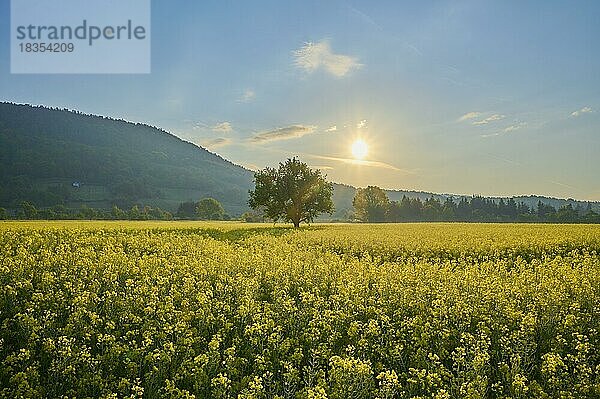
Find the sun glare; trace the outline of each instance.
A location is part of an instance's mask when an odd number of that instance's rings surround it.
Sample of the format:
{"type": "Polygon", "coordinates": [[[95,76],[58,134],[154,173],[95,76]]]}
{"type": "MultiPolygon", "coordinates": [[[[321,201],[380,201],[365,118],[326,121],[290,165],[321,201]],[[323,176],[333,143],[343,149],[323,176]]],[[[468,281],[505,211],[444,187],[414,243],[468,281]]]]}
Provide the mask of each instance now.
{"type": "Polygon", "coordinates": [[[360,139],[359,139],[355,141],[354,141],[351,148],[352,155],[355,159],[360,160],[362,160],[367,156],[368,152],[368,146],[366,142],[360,139]]]}

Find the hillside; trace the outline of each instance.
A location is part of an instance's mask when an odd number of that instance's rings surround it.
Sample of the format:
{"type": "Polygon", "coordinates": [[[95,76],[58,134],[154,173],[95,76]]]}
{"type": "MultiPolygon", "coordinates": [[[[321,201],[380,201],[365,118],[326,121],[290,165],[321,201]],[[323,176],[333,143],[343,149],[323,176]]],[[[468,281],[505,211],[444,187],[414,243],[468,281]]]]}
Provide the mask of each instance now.
{"type": "Polygon", "coordinates": [[[125,206],[137,202],[170,210],[175,210],[180,202],[210,196],[220,200],[229,213],[238,214],[246,209],[247,192],[251,187],[252,172],[234,164],[198,146],[184,141],[165,131],[149,126],[64,110],[0,103],[0,206],[15,207],[19,201],[28,200],[39,206],[48,206],[63,203],[70,207],[78,207],[85,204],[91,207],[106,208],[114,204],[125,206]]]}
{"type": "MultiPolygon", "coordinates": [[[[239,215],[247,210],[248,191],[252,188],[252,172],[232,163],[201,147],[183,140],[163,130],[151,126],[66,110],[0,102],[0,207],[16,208],[21,201],[30,201],[40,208],[64,203],[69,208],[78,208],[84,205],[94,208],[109,208],[114,204],[126,208],[136,203],[174,211],[181,202],[198,199],[209,196],[218,199],[232,216],[239,215]]],[[[352,200],[356,191],[354,187],[342,184],[334,184],[335,219],[346,219],[352,210],[352,200]]],[[[539,200],[556,208],[570,203],[574,208],[587,206],[587,202],[534,196],[514,198],[518,202],[523,202],[534,208],[539,200]]],[[[449,195],[415,191],[387,190],[389,199],[399,201],[404,196],[424,200],[431,197],[444,201],[449,195]]],[[[593,208],[600,211],[600,204],[595,202],[593,208]]],[[[461,199],[461,195],[453,195],[456,200],[461,199]]]]}

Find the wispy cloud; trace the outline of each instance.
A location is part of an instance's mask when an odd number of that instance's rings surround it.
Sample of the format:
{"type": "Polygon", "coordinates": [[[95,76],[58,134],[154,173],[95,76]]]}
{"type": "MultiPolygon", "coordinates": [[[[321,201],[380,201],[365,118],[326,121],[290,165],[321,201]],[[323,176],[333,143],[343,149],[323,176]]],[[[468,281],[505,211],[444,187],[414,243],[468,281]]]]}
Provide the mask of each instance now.
{"type": "Polygon", "coordinates": [[[345,164],[378,168],[380,168],[395,171],[407,175],[413,175],[418,176],[419,169],[414,168],[412,169],[407,169],[399,168],[393,165],[383,162],[376,161],[358,160],[347,158],[327,156],[310,153],[299,152],[297,151],[292,152],[273,148],[264,148],[268,151],[281,154],[297,156],[328,161],[339,162],[345,164]]]}
{"type": "Polygon", "coordinates": [[[300,49],[294,51],[294,64],[298,67],[309,73],[315,72],[317,70],[322,68],[331,74],[337,77],[344,77],[353,70],[360,68],[362,66],[355,57],[339,54],[335,54],[332,50],[329,41],[323,40],[316,43],[309,42],[304,44],[300,49]]]}
{"type": "Polygon", "coordinates": [[[586,113],[592,113],[593,111],[591,107],[586,106],[579,110],[572,112],[571,115],[573,117],[578,117],[586,113]]]}
{"type": "Polygon", "coordinates": [[[458,121],[461,122],[477,118],[482,114],[479,112],[468,112],[459,118],[458,121]]]}
{"type": "Polygon", "coordinates": [[[208,124],[200,121],[195,121],[187,120],[184,122],[191,124],[192,130],[197,131],[206,131],[206,132],[210,131],[220,133],[229,133],[233,131],[233,127],[230,122],[226,121],[220,122],[213,125],[208,124]]]}
{"type": "Polygon", "coordinates": [[[237,102],[244,103],[250,102],[251,101],[255,98],[256,94],[255,91],[254,91],[250,89],[246,89],[238,99],[237,102]]]}
{"type": "Polygon", "coordinates": [[[332,161],[336,162],[340,162],[346,164],[363,166],[379,168],[391,170],[408,174],[412,174],[414,172],[404,169],[398,168],[392,165],[382,162],[376,161],[358,160],[349,158],[345,158],[325,156],[318,155],[312,154],[303,154],[312,158],[332,161]]]}
{"type": "Polygon", "coordinates": [[[519,122],[505,128],[503,131],[506,133],[512,132],[523,128],[527,126],[527,123],[525,122],[519,122]]]}
{"type": "Polygon", "coordinates": [[[367,127],[367,123],[368,123],[366,119],[362,120],[357,123],[357,129],[362,129],[367,127]]]}
{"type": "Polygon", "coordinates": [[[232,126],[230,122],[225,121],[217,124],[211,128],[212,131],[222,133],[229,133],[233,130],[232,126]]]}
{"type": "Polygon", "coordinates": [[[571,185],[556,181],[552,180],[545,180],[553,184],[563,187],[573,190],[575,190],[579,191],[579,188],[575,187],[571,185]]]}
{"type": "Polygon", "coordinates": [[[486,138],[498,136],[505,134],[514,132],[523,128],[527,126],[527,122],[515,122],[515,123],[502,129],[496,131],[491,133],[483,134],[482,133],[481,137],[486,138]]]}
{"type": "Polygon", "coordinates": [[[272,130],[259,133],[250,139],[251,142],[256,143],[263,143],[272,141],[299,138],[308,134],[314,133],[316,129],[316,126],[308,125],[291,125],[293,126],[284,127],[272,130]]]}
{"type": "Polygon", "coordinates": [[[203,147],[210,148],[215,148],[224,146],[228,145],[232,143],[232,141],[230,138],[218,137],[219,138],[210,139],[203,141],[200,143],[203,147]]]}
{"type": "Polygon", "coordinates": [[[208,125],[202,122],[196,121],[190,121],[192,124],[192,130],[201,130],[210,129],[212,128],[208,125]]]}
{"type": "Polygon", "coordinates": [[[496,155],[489,153],[485,153],[483,154],[487,155],[492,158],[503,162],[512,165],[517,166],[521,166],[521,164],[520,163],[509,158],[496,155]]]}
{"type": "Polygon", "coordinates": [[[498,121],[504,119],[506,115],[494,114],[484,119],[478,121],[474,121],[473,124],[474,125],[486,125],[492,122],[498,121]]]}
{"type": "Polygon", "coordinates": [[[333,132],[337,131],[337,125],[335,125],[330,127],[326,129],[325,128],[325,132],[333,132]]]}
{"type": "Polygon", "coordinates": [[[501,131],[496,131],[496,132],[485,134],[481,134],[480,137],[484,138],[495,137],[500,135],[504,133],[501,131]]]}

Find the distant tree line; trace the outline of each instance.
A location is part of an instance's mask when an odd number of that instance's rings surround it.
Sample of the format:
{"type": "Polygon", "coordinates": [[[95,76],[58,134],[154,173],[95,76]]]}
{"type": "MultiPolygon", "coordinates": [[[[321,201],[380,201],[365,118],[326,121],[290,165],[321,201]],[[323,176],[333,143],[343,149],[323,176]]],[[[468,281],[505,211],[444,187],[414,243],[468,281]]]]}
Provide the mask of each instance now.
{"type": "Polygon", "coordinates": [[[535,209],[522,202],[516,202],[513,198],[501,199],[497,201],[479,196],[457,200],[449,196],[444,202],[432,197],[423,201],[417,198],[409,198],[405,196],[399,201],[390,201],[384,190],[375,186],[370,186],[358,189],[353,201],[354,211],[353,220],[375,223],[380,222],[412,222],[435,221],[480,222],[532,222],[555,223],[600,223],[600,215],[592,210],[591,203],[584,207],[574,208],[570,203],[557,209],[540,201],[535,209]]]}
{"type": "Polygon", "coordinates": [[[178,219],[199,220],[230,220],[231,218],[225,211],[220,202],[213,198],[204,198],[197,202],[191,201],[184,202],[179,205],[176,215],[178,219]]]}
{"type": "MultiPolygon", "coordinates": [[[[405,196],[399,201],[390,201],[385,191],[375,185],[358,189],[353,200],[354,213],[348,217],[352,221],[376,223],[391,222],[521,222],[556,223],[600,223],[600,215],[592,209],[592,205],[574,207],[570,204],[557,208],[539,201],[536,207],[530,207],[523,202],[518,202],[513,198],[495,200],[478,196],[456,199],[451,196],[442,201],[434,197],[423,200],[405,196]]],[[[251,193],[251,203],[253,210],[243,214],[240,219],[247,222],[262,222],[280,219],[293,222],[297,226],[300,221],[311,221],[319,212],[332,212],[331,193],[332,189],[318,173],[314,173],[295,158],[280,165],[279,171],[273,169],[257,172],[256,176],[271,185],[281,180],[280,186],[257,185],[257,189],[251,193]]],[[[171,220],[175,219],[198,220],[231,220],[222,205],[215,198],[204,198],[198,201],[188,201],[180,204],[175,215],[157,207],[136,205],[123,209],[116,205],[109,209],[91,208],[85,205],[78,209],[71,209],[61,205],[38,208],[31,201],[22,201],[16,209],[8,210],[0,206],[0,220],[14,219],[23,220],[45,219],[50,220],[79,219],[94,220],[171,220]]]]}
{"type": "Polygon", "coordinates": [[[57,205],[52,207],[38,208],[31,202],[24,201],[19,204],[18,208],[11,213],[4,208],[0,208],[0,220],[16,219],[19,220],[69,220],[73,219],[90,220],[173,220],[173,215],[169,212],[156,207],[134,205],[130,209],[124,210],[115,205],[110,209],[91,208],[85,205],[78,209],[72,209],[68,208],[63,205],[57,205]]]}
{"type": "Polygon", "coordinates": [[[16,210],[11,213],[6,209],[0,207],[0,220],[14,219],[23,220],[33,220],[37,219],[46,220],[84,219],[93,220],[170,220],[177,219],[200,220],[228,220],[232,218],[225,212],[221,203],[213,198],[204,198],[197,202],[191,201],[180,203],[176,215],[157,207],[134,205],[129,209],[125,210],[115,205],[110,209],[91,208],[85,205],[78,209],[70,209],[62,205],[38,209],[32,202],[26,201],[21,202],[16,210]]]}

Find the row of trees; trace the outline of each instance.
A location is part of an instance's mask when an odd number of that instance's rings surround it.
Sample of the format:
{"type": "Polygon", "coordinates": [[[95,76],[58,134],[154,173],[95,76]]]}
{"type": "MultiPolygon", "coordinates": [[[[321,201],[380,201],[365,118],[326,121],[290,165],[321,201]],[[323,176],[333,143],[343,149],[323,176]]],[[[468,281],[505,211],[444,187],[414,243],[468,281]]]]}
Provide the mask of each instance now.
{"type": "MultiPolygon", "coordinates": [[[[449,197],[442,201],[432,197],[423,201],[417,198],[403,197],[401,201],[390,201],[385,191],[375,185],[358,189],[353,200],[354,213],[351,220],[376,223],[383,222],[459,221],[464,222],[543,222],[566,223],[600,223],[600,215],[593,211],[590,204],[584,209],[575,209],[569,204],[557,209],[540,201],[535,210],[522,202],[517,203],[513,198],[497,201],[478,196],[467,199],[463,197],[459,200],[449,197]]],[[[258,221],[256,214],[262,213],[267,219],[292,222],[296,228],[302,222],[309,222],[322,213],[333,213],[332,195],[333,187],[318,170],[312,170],[305,164],[294,158],[279,164],[279,169],[267,168],[255,173],[255,190],[250,192],[249,204],[256,212],[247,216],[253,221],[258,221]]]]}
{"type": "Polygon", "coordinates": [[[177,211],[176,216],[181,219],[200,220],[231,220],[230,216],[226,213],[220,202],[213,198],[204,198],[197,202],[189,201],[180,204],[177,211]]]}
{"type": "MultiPolygon", "coordinates": [[[[351,220],[374,223],[383,222],[459,221],[464,222],[544,222],[567,223],[600,223],[600,215],[593,211],[589,203],[586,209],[574,208],[570,204],[557,209],[540,201],[535,210],[522,202],[517,203],[513,198],[497,201],[478,196],[467,199],[463,197],[459,200],[449,197],[442,201],[432,197],[424,201],[404,196],[401,201],[390,201],[385,191],[375,185],[358,189],[353,200],[354,213],[351,220]]],[[[313,170],[294,157],[279,165],[277,169],[268,167],[255,173],[255,189],[249,192],[249,204],[253,211],[243,214],[242,220],[255,222],[268,220],[290,222],[297,228],[302,222],[309,223],[322,213],[333,213],[333,185],[326,181],[320,170],[313,170]]],[[[110,211],[82,207],[76,214],[61,205],[39,211],[31,202],[22,202],[15,216],[19,219],[121,219],[144,220],[172,220],[174,215],[159,208],[133,206],[127,212],[114,205],[110,211]]],[[[221,204],[213,198],[204,198],[197,202],[191,201],[181,203],[175,216],[180,219],[207,220],[230,220],[221,204]]],[[[0,220],[10,217],[5,209],[0,208],[0,220]]]]}
{"type": "Polygon", "coordinates": [[[422,201],[417,198],[409,198],[404,196],[401,201],[390,201],[385,191],[375,185],[358,189],[353,201],[355,219],[364,222],[405,222],[438,221],[487,222],[544,222],[567,223],[600,223],[600,215],[592,210],[591,205],[584,209],[575,209],[569,204],[558,209],[538,201],[537,209],[531,208],[522,202],[518,203],[512,198],[506,200],[502,199],[496,201],[479,196],[475,196],[469,199],[463,197],[458,201],[451,197],[446,198],[443,202],[433,197],[422,201]]]}
{"type": "Polygon", "coordinates": [[[14,214],[9,213],[5,208],[0,208],[0,220],[16,219],[21,220],[68,220],[72,219],[93,220],[173,220],[173,215],[169,212],[156,207],[133,205],[129,210],[124,210],[115,205],[110,209],[92,208],[85,205],[78,209],[71,209],[62,205],[58,205],[51,207],[38,209],[32,202],[26,201],[22,201],[14,214]]]}
{"type": "MultiPolygon", "coordinates": [[[[175,217],[172,213],[156,207],[134,205],[128,210],[123,210],[114,204],[110,210],[93,208],[84,205],[79,210],[73,210],[61,205],[38,209],[32,202],[22,201],[17,209],[15,214],[11,215],[5,208],[0,208],[0,220],[14,219],[26,220],[43,219],[54,220],[77,219],[108,220],[171,220],[175,217]]],[[[190,201],[181,203],[175,216],[179,219],[202,220],[230,220],[223,207],[218,201],[212,198],[204,198],[197,202],[190,201]]]]}

